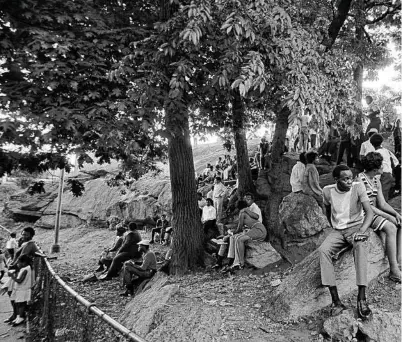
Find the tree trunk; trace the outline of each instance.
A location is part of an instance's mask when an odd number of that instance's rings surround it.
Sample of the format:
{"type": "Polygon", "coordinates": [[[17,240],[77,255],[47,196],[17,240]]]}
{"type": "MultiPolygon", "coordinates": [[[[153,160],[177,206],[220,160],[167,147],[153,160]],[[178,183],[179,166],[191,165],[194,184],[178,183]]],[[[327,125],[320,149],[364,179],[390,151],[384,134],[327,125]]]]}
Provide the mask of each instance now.
{"type": "Polygon", "coordinates": [[[183,113],[181,118],[178,117],[176,110],[166,110],[166,124],[168,132],[171,132],[168,149],[170,175],[172,198],[172,208],[173,216],[171,224],[174,230],[173,237],[173,250],[170,268],[170,273],[180,275],[202,263],[202,254],[203,250],[202,241],[202,230],[196,193],[195,174],[190,135],[188,116],[187,112],[183,113]]]}
{"type": "MultiPolygon", "coordinates": [[[[364,47],[363,48],[364,40],[364,31],[365,19],[364,4],[363,0],[357,0],[355,6],[356,6],[355,27],[355,45],[356,51],[362,51],[364,47]]],[[[354,80],[357,86],[357,94],[356,99],[360,104],[362,99],[363,77],[364,66],[363,63],[363,57],[365,56],[360,55],[358,60],[356,63],[354,70],[354,80]]]]}
{"type": "Polygon", "coordinates": [[[237,89],[234,93],[232,113],[233,119],[233,127],[237,159],[238,179],[238,198],[243,198],[244,194],[248,192],[255,193],[255,187],[252,179],[247,146],[246,132],[244,126],[245,114],[245,110],[243,101],[238,90],[237,89]]]}
{"type": "Polygon", "coordinates": [[[272,167],[269,173],[272,181],[271,184],[271,193],[267,203],[267,207],[265,211],[266,215],[267,229],[270,241],[273,241],[274,237],[279,238],[283,246],[284,242],[283,235],[284,233],[279,221],[279,206],[283,198],[284,183],[282,177],[284,163],[282,158],[284,151],[286,134],[288,127],[288,118],[290,114],[290,110],[285,106],[277,115],[276,125],[273,140],[273,144],[271,157],[272,161],[272,167]]]}

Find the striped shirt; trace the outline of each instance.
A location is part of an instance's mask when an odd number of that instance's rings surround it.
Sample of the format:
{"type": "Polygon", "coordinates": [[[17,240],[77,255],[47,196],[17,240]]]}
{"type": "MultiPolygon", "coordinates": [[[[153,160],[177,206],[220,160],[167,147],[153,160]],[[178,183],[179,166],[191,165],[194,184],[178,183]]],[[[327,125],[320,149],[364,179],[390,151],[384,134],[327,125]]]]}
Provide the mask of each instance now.
{"type": "Polygon", "coordinates": [[[359,182],[352,182],[352,188],[347,192],[343,192],[338,189],[336,184],[325,186],[323,190],[323,196],[324,204],[331,207],[331,221],[333,228],[341,230],[357,226],[362,224],[364,220],[364,213],[362,203],[370,201],[367,195],[366,190],[363,184],[359,182]]]}

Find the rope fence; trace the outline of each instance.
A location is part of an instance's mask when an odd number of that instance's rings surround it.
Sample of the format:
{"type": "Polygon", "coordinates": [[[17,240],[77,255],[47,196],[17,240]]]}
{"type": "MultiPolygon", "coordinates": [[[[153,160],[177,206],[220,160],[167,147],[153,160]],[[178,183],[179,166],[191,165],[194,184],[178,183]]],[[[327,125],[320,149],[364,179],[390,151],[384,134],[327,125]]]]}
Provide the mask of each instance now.
{"type": "MultiPolygon", "coordinates": [[[[28,307],[28,317],[29,327],[26,341],[69,342],[146,342],[144,339],[132,332],[99,309],[95,304],[91,303],[76,292],[63,281],[55,272],[46,258],[35,257],[33,267],[34,276],[36,281],[32,290],[32,296],[30,305],[28,307]]],[[[5,227],[1,226],[0,227],[8,231],[5,227]]]]}

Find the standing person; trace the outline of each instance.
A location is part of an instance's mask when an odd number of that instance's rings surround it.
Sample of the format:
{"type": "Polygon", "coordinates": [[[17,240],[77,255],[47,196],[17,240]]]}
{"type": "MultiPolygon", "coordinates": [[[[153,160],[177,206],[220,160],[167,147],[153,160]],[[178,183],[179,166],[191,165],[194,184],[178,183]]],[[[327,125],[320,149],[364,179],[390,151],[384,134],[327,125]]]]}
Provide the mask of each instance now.
{"type": "Polygon", "coordinates": [[[394,145],[394,151],[396,156],[400,161],[401,157],[401,120],[399,119],[398,118],[395,122],[393,129],[394,145]]]}
{"type": "Polygon", "coordinates": [[[366,134],[371,128],[375,128],[379,132],[381,131],[380,127],[381,127],[380,110],[378,106],[374,103],[373,98],[369,95],[365,97],[366,102],[369,107],[367,117],[370,119],[368,127],[367,125],[366,134]]]}
{"type": "Polygon", "coordinates": [[[337,166],[338,165],[342,162],[344,153],[346,150],[347,158],[347,166],[349,167],[353,167],[353,162],[351,154],[351,138],[349,133],[346,129],[344,123],[340,129],[339,128],[340,140],[340,144],[338,152],[337,162],[337,166]]]}
{"type": "Polygon", "coordinates": [[[150,250],[150,240],[143,240],[138,243],[138,251],[143,255],[143,261],[141,265],[137,265],[134,260],[130,260],[125,262],[123,268],[123,284],[126,288],[125,292],[120,294],[120,296],[133,296],[134,289],[133,282],[135,281],[138,283],[145,279],[151,278],[157,271],[157,262],[156,258],[155,253],[150,250]]]}
{"type": "Polygon", "coordinates": [[[9,266],[9,268],[17,268],[17,262],[19,257],[23,255],[27,255],[31,258],[34,258],[36,256],[44,256],[40,251],[33,238],[35,235],[35,230],[31,227],[27,227],[23,229],[22,234],[21,241],[21,245],[16,251],[13,260],[9,266]]]}
{"type": "Polygon", "coordinates": [[[363,142],[361,146],[359,156],[360,154],[360,159],[361,159],[370,152],[374,152],[375,150],[374,146],[371,144],[370,139],[372,135],[378,133],[377,129],[375,128],[371,128],[367,133],[368,139],[364,142],[363,142]]]}
{"type": "Polygon", "coordinates": [[[18,247],[18,243],[16,239],[16,234],[15,232],[11,232],[10,234],[10,238],[7,240],[6,245],[6,249],[9,255],[9,257],[12,261],[14,258],[14,254],[18,247]]]}
{"type": "Polygon", "coordinates": [[[221,177],[216,177],[214,186],[213,195],[214,206],[216,210],[217,214],[217,222],[220,222],[222,215],[223,204],[223,200],[226,190],[226,188],[221,181],[221,177]]]}
{"type": "MultiPolygon", "coordinates": [[[[11,321],[13,326],[17,326],[21,324],[25,321],[26,313],[26,308],[27,304],[31,299],[32,277],[31,259],[28,255],[24,254],[19,257],[17,262],[18,270],[18,276],[16,276],[16,272],[12,271],[7,272],[9,276],[15,283],[14,288],[11,294],[10,299],[16,312],[16,319],[11,321]]],[[[11,317],[8,321],[10,322],[11,317]]]]}
{"type": "Polygon", "coordinates": [[[390,194],[391,189],[395,184],[395,180],[392,173],[393,172],[392,165],[396,166],[399,165],[399,161],[392,152],[382,147],[383,137],[379,134],[375,134],[371,136],[370,141],[374,148],[376,152],[381,154],[383,158],[382,167],[383,165],[383,172],[381,176],[381,182],[382,190],[384,197],[385,201],[389,202],[388,201],[390,194]]]}
{"type": "Polygon", "coordinates": [[[160,243],[162,244],[164,241],[166,229],[169,227],[169,221],[167,221],[166,216],[165,214],[162,214],[160,219],[157,220],[156,224],[156,228],[153,228],[151,232],[151,239],[150,244],[154,243],[154,237],[156,233],[159,233],[160,235],[160,243]]]}
{"type": "Polygon", "coordinates": [[[0,284],[2,284],[1,280],[3,277],[5,273],[6,261],[5,256],[0,248],[0,284]]]}
{"type": "Polygon", "coordinates": [[[317,138],[317,134],[318,124],[316,120],[312,122],[311,125],[309,132],[311,148],[315,148],[316,146],[317,138]]]}
{"type": "Polygon", "coordinates": [[[101,272],[108,269],[109,268],[111,264],[113,259],[116,255],[121,246],[122,246],[124,238],[123,236],[126,230],[123,226],[121,226],[116,228],[116,237],[113,242],[113,245],[109,248],[105,249],[98,261],[98,263],[99,267],[94,271],[97,272],[101,272]]]}
{"type": "Polygon", "coordinates": [[[299,155],[299,159],[293,167],[292,170],[290,179],[290,183],[292,188],[292,192],[297,193],[298,193],[302,192],[303,188],[302,184],[305,170],[307,162],[305,156],[305,152],[303,152],[299,155]]]}
{"type": "Polygon", "coordinates": [[[358,175],[358,180],[364,184],[368,196],[370,200],[370,204],[374,214],[374,217],[371,226],[376,233],[385,234],[385,250],[390,266],[390,272],[389,276],[390,280],[401,283],[401,272],[398,265],[401,263],[401,215],[394,210],[385,200],[381,190],[380,176],[383,172],[382,167],[383,158],[378,152],[370,152],[361,160],[365,171],[358,175]]]}
{"type": "Polygon", "coordinates": [[[307,146],[309,138],[309,131],[308,126],[310,119],[310,109],[307,108],[302,116],[298,118],[300,127],[299,145],[299,149],[303,152],[307,151],[307,146]]]}
{"type": "Polygon", "coordinates": [[[141,240],[141,236],[137,229],[137,225],[131,221],[128,227],[129,231],[125,237],[122,245],[117,254],[114,258],[106,274],[99,277],[100,280],[110,280],[115,277],[117,277],[119,272],[121,269],[124,262],[130,259],[138,259],[141,255],[138,249],[138,244],[141,240]]]}
{"type": "Polygon", "coordinates": [[[206,206],[203,207],[203,211],[201,220],[203,224],[204,236],[204,240],[207,241],[214,237],[219,235],[219,233],[218,229],[216,225],[216,216],[217,218],[215,206],[214,208],[213,203],[213,202],[211,198],[207,198],[206,202],[206,206]]]}
{"type": "Polygon", "coordinates": [[[269,147],[269,143],[267,142],[265,137],[262,137],[260,141],[258,152],[260,153],[260,161],[259,165],[260,165],[262,170],[266,169],[265,168],[265,160],[267,153],[268,155],[269,147]]]}
{"type": "Polygon", "coordinates": [[[319,174],[315,165],[314,164],[317,159],[318,154],[312,151],[306,153],[306,160],[307,164],[303,175],[302,188],[302,192],[307,195],[312,196],[316,200],[318,205],[324,210],[325,210],[323,203],[322,194],[322,189],[319,184],[319,174]]]}
{"type": "Polygon", "coordinates": [[[366,288],[368,284],[367,275],[367,248],[368,230],[373,219],[373,213],[364,185],[358,182],[353,182],[353,175],[351,170],[345,165],[339,165],[334,168],[332,175],[336,183],[323,188],[323,194],[324,204],[326,208],[326,215],[332,228],[331,232],[318,249],[320,260],[321,275],[322,285],[328,287],[332,298],[331,313],[333,316],[339,314],[346,308],[340,299],[337,291],[334,268],[332,257],[346,246],[353,245],[353,254],[355,262],[356,276],[356,283],[358,287],[357,305],[358,315],[361,319],[366,319],[371,315],[371,311],[367,303],[366,296],[366,288]]]}

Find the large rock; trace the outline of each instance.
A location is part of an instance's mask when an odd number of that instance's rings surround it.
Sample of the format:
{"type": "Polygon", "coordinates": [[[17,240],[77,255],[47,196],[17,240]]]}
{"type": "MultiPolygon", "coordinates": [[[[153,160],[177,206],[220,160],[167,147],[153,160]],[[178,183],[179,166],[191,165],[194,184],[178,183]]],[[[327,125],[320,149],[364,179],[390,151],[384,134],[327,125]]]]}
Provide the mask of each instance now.
{"type": "MultiPolygon", "coordinates": [[[[331,298],[328,289],[321,285],[321,279],[318,250],[316,250],[295,266],[293,270],[283,281],[267,304],[270,308],[270,312],[271,318],[276,320],[293,319],[310,314],[330,304],[331,298]]],[[[340,256],[340,258],[334,263],[338,290],[340,297],[344,296],[356,289],[355,270],[353,255],[351,249],[340,256]]],[[[377,277],[388,268],[388,262],[384,254],[383,246],[380,239],[376,234],[372,233],[368,241],[368,282],[377,277]]]]}
{"type": "Polygon", "coordinates": [[[324,323],[324,329],[331,338],[331,340],[342,342],[349,342],[358,335],[362,336],[363,335],[366,341],[379,342],[391,342],[400,341],[401,331],[400,323],[401,319],[401,315],[400,312],[386,312],[379,310],[373,309],[373,314],[369,321],[365,321],[357,320],[356,313],[351,310],[348,310],[337,316],[328,318],[324,323]]]}
{"type": "Polygon", "coordinates": [[[140,294],[136,296],[127,304],[123,314],[119,319],[122,324],[139,335],[145,337],[151,330],[153,324],[157,317],[159,311],[163,309],[172,296],[179,290],[178,286],[173,284],[168,284],[168,277],[164,273],[158,272],[144,288],[140,294]]]}
{"type": "Polygon", "coordinates": [[[261,242],[249,241],[246,246],[246,253],[245,262],[249,265],[256,268],[263,268],[282,259],[280,255],[272,246],[269,242],[261,242]]]}
{"type": "Polygon", "coordinates": [[[281,224],[283,224],[285,228],[285,233],[289,239],[295,239],[306,238],[317,234],[329,227],[329,224],[321,209],[313,197],[300,193],[292,193],[283,198],[283,199],[279,209],[279,215],[281,224]]]}

